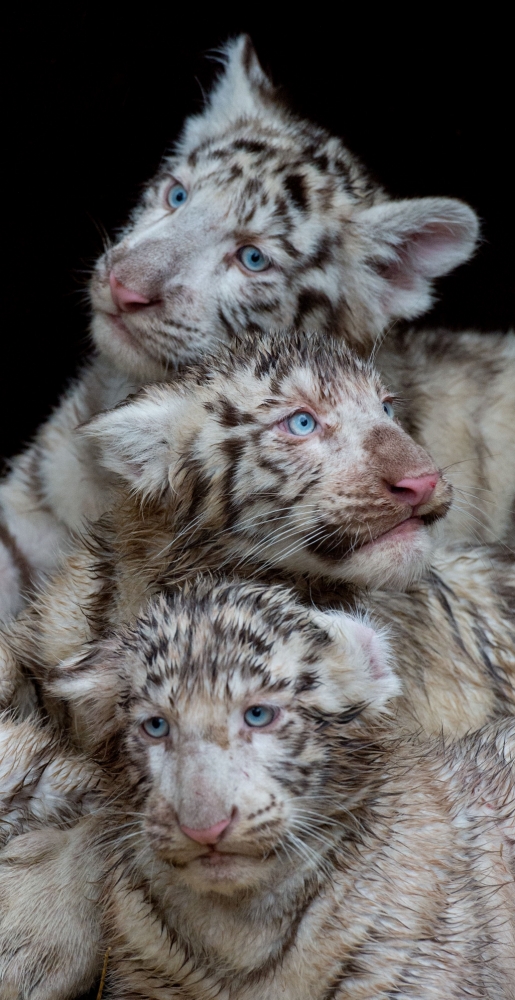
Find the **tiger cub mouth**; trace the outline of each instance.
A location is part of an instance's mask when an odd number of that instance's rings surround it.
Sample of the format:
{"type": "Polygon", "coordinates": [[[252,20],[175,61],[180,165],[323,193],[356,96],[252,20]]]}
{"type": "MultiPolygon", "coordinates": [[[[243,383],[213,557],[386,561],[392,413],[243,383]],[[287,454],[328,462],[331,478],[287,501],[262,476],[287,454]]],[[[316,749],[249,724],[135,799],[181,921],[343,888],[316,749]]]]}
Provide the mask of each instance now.
{"type": "Polygon", "coordinates": [[[407,540],[420,530],[426,526],[425,518],[418,516],[410,516],[392,528],[388,529],[369,541],[365,541],[362,545],[358,547],[360,551],[399,538],[407,540]]]}

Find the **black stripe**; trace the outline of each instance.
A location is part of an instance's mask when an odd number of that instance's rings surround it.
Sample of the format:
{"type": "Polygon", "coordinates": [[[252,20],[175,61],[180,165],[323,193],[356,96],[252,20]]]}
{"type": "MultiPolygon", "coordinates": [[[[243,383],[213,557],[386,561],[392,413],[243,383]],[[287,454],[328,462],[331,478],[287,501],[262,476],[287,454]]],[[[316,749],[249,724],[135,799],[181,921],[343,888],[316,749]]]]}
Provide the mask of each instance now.
{"type": "Polygon", "coordinates": [[[301,212],[305,213],[308,207],[308,200],[304,178],[299,174],[290,174],[284,179],[284,184],[296,208],[301,212]]]}

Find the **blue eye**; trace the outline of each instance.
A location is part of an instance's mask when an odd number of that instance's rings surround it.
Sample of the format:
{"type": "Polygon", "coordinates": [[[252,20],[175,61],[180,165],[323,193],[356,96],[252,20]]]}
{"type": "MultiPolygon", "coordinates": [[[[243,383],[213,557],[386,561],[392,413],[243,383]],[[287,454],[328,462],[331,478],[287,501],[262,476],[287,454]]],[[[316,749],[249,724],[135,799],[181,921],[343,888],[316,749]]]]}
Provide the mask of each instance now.
{"type": "Polygon", "coordinates": [[[143,722],[142,727],[145,732],[150,736],[157,739],[165,737],[169,734],[170,727],[167,721],[160,717],[151,717],[143,722]]]}
{"type": "Polygon", "coordinates": [[[276,713],[274,709],[268,706],[262,705],[257,705],[249,708],[244,714],[244,719],[248,726],[255,727],[264,727],[270,724],[275,717],[276,713]]]}
{"type": "Polygon", "coordinates": [[[316,429],[317,425],[315,420],[311,414],[302,410],[289,418],[286,422],[291,433],[297,436],[305,436],[310,434],[316,429]]]}
{"type": "Polygon", "coordinates": [[[394,415],[394,409],[391,403],[384,400],[382,404],[383,410],[386,413],[388,417],[393,419],[394,415]]]}
{"type": "Polygon", "coordinates": [[[247,270],[257,272],[265,270],[270,267],[270,261],[259,249],[253,246],[248,246],[241,248],[238,252],[238,258],[247,270]]]}
{"type": "Polygon", "coordinates": [[[188,194],[185,188],[181,184],[177,183],[171,187],[168,193],[167,198],[168,203],[171,207],[176,208],[180,207],[188,198],[188,194]]]}

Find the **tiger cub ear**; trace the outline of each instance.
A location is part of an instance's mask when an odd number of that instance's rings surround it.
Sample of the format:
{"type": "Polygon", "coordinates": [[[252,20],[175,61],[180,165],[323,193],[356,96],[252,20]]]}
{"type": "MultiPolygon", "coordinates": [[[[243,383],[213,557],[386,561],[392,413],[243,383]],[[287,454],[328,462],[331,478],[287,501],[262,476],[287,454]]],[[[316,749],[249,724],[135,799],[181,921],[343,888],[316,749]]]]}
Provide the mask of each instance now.
{"type": "Polygon", "coordinates": [[[356,276],[358,283],[368,283],[370,307],[376,312],[376,322],[381,327],[391,320],[397,318],[411,319],[425,312],[432,303],[434,279],[447,273],[470,258],[476,248],[479,232],[479,220],[473,209],[459,200],[450,198],[421,198],[384,201],[369,208],[357,210],[353,218],[359,266],[356,276]]]}
{"type": "Polygon", "coordinates": [[[80,428],[80,433],[96,444],[100,463],[106,468],[122,477],[136,492],[148,497],[158,494],[166,488],[171,474],[180,457],[182,448],[202,422],[205,411],[192,392],[185,386],[167,385],[151,385],[113,409],[100,414],[80,428]]]}
{"type": "Polygon", "coordinates": [[[376,715],[388,711],[389,702],[401,693],[401,683],[392,666],[393,658],[387,631],[373,624],[366,616],[334,610],[325,612],[315,612],[314,616],[317,626],[324,628],[334,641],[325,662],[324,679],[325,694],[329,705],[365,704],[367,715],[376,715]]]}

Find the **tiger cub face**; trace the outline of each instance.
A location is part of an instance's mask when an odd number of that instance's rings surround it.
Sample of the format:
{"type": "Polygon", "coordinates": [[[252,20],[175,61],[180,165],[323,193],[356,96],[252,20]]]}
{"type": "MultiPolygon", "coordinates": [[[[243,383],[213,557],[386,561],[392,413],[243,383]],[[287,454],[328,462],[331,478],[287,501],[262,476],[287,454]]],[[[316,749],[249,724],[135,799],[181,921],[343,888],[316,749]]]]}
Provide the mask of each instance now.
{"type": "Polygon", "coordinates": [[[148,387],[134,400],[93,420],[85,432],[99,444],[102,462],[144,496],[166,496],[175,505],[177,530],[194,544],[215,541],[236,566],[259,564],[368,586],[405,586],[421,571],[431,552],[430,525],[445,514],[451,502],[451,488],[426,452],[406,434],[395,419],[392,398],[370,365],[357,358],[340,342],[318,335],[290,335],[288,343],[282,334],[255,339],[249,334],[168,385],[148,387]]]}
{"type": "Polygon", "coordinates": [[[54,694],[65,701],[94,753],[101,749],[104,769],[120,779],[116,804],[134,820],[130,848],[150,867],[157,857],[174,883],[195,891],[230,893],[269,884],[288,866],[297,864],[298,838],[316,846],[321,824],[324,828],[323,846],[341,837],[342,822],[361,802],[367,778],[352,738],[369,739],[372,723],[399,691],[399,683],[390,666],[387,640],[363,621],[340,612],[322,613],[301,608],[287,589],[207,577],[191,581],[182,590],[153,599],[137,623],[52,672],[54,694]],[[332,781],[337,780],[340,795],[329,795],[332,781]]]}
{"type": "Polygon", "coordinates": [[[431,303],[433,279],[468,259],[474,249],[478,228],[476,213],[461,202],[443,197],[390,201],[337,136],[293,115],[261,68],[249,39],[243,36],[225,46],[225,68],[201,114],[188,118],[178,143],[147,187],[123,234],[99,260],[91,280],[92,332],[96,344],[125,374],[143,379],[162,377],[168,366],[197,358],[239,330],[295,327],[336,333],[368,351],[379,333],[395,318],[421,315],[431,303]]]}

